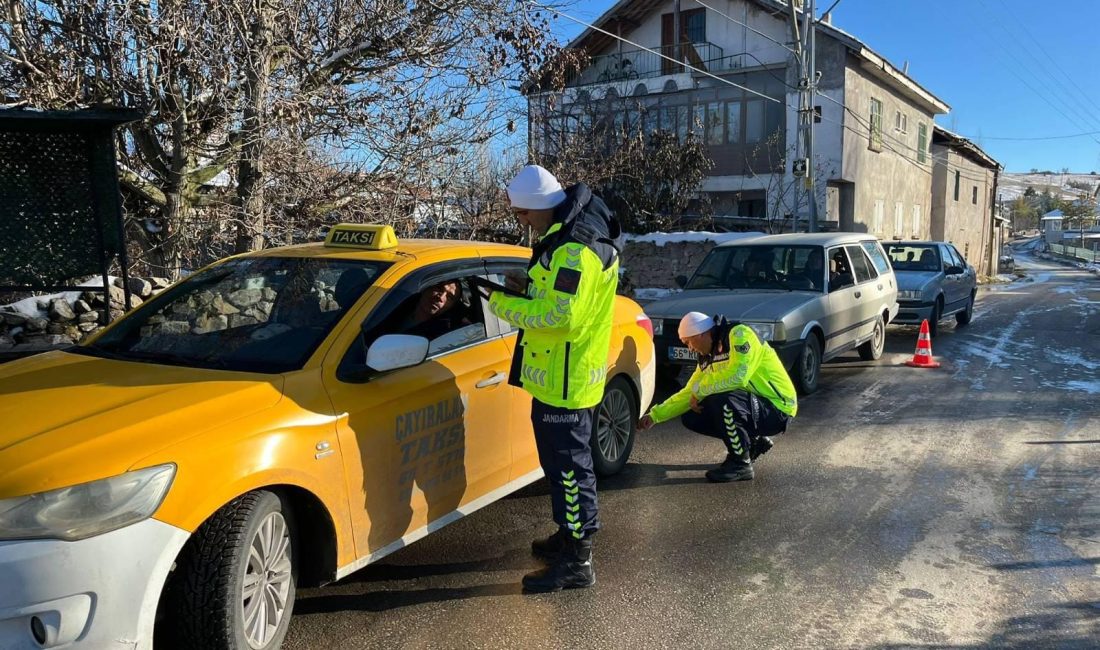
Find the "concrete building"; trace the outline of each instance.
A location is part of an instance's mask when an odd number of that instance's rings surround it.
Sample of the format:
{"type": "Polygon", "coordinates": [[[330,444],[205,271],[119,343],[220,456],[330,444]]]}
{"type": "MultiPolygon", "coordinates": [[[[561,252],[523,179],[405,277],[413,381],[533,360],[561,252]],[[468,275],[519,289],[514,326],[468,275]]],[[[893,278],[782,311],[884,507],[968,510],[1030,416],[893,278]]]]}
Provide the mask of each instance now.
{"type": "MultiPolygon", "coordinates": [[[[606,117],[627,132],[665,130],[685,136],[690,130],[704,139],[715,165],[701,188],[709,196],[715,216],[727,226],[778,231],[805,227],[809,203],[791,169],[797,139],[798,71],[791,49],[789,6],[777,0],[707,0],[708,9],[690,0],[621,0],[568,46],[584,53],[589,64],[567,82],[564,93],[544,93],[537,80],[525,85],[531,117],[531,145],[537,152],[553,152],[554,137],[580,106],[602,101],[614,115],[606,117]]],[[[824,228],[872,233],[884,239],[930,237],[933,170],[930,148],[934,116],[949,112],[949,106],[855,37],[831,25],[827,17],[818,27],[816,53],[820,77],[815,110],[821,118],[815,125],[816,155],[810,166],[817,181],[819,211],[824,228]]]]}
{"type": "Polygon", "coordinates": [[[1003,242],[1005,223],[995,212],[995,201],[997,182],[1003,167],[974,143],[939,126],[935,126],[932,135],[932,148],[931,239],[951,242],[981,274],[994,274],[1003,242]]]}

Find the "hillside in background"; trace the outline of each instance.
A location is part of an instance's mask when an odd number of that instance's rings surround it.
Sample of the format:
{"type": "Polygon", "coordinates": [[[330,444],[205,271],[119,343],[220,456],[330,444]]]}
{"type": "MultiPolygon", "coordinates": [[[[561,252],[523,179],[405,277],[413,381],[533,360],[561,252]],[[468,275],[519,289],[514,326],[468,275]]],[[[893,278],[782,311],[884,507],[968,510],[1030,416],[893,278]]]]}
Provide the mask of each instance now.
{"type": "Polygon", "coordinates": [[[1023,195],[1029,186],[1033,188],[1037,194],[1047,189],[1057,198],[1068,200],[1094,196],[1100,181],[1100,175],[1093,173],[1088,174],[1060,173],[1001,173],[998,185],[998,199],[1009,202],[1023,195]]]}

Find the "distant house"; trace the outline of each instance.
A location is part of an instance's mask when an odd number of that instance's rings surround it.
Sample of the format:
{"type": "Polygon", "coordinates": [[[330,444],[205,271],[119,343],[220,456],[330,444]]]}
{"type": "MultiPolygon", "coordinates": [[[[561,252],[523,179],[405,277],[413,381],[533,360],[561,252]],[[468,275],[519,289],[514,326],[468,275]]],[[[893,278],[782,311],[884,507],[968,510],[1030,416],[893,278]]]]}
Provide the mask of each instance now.
{"type": "MultiPolygon", "coordinates": [[[[619,0],[567,47],[584,54],[587,65],[567,82],[564,93],[548,92],[536,77],[524,85],[531,120],[530,147],[546,158],[553,158],[562,134],[586,121],[609,125],[607,137],[592,146],[610,149],[619,135],[665,131],[684,137],[692,131],[706,144],[714,166],[702,187],[721,223],[735,228],[753,229],[794,226],[785,217],[796,216],[804,230],[809,203],[793,201],[801,181],[792,175],[792,162],[798,134],[798,71],[790,50],[789,5],[775,0],[729,0],[721,4],[722,14],[691,0],[619,0]],[[647,49],[641,49],[608,35],[613,34],[647,49]]],[[[928,236],[933,162],[930,149],[934,116],[949,112],[949,106],[858,38],[835,27],[826,15],[817,29],[816,58],[819,71],[815,159],[811,165],[819,184],[819,212],[825,228],[873,233],[885,239],[928,236]]]]}
{"type": "Polygon", "coordinates": [[[933,160],[932,181],[931,239],[942,241],[950,241],[981,274],[991,274],[995,271],[997,257],[1003,243],[1003,233],[1006,222],[996,213],[994,200],[998,178],[1003,167],[973,142],[936,125],[932,135],[932,156],[933,160]]]}

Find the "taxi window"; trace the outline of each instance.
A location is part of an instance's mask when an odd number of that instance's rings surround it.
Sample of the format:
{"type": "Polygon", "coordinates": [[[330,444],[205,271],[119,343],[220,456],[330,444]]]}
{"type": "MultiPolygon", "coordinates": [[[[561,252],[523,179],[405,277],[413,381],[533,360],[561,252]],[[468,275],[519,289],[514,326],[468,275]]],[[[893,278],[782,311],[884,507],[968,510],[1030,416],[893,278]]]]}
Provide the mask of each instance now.
{"type": "Polygon", "coordinates": [[[385,314],[371,314],[367,319],[376,324],[349,349],[341,365],[359,365],[365,363],[364,351],[379,337],[389,334],[404,334],[422,336],[429,340],[428,359],[433,358],[487,340],[488,333],[483,302],[469,281],[473,275],[426,281],[417,286],[396,288],[394,292],[404,292],[405,297],[395,304],[390,305],[385,314]]]}
{"type": "Polygon", "coordinates": [[[284,372],[300,368],[335,325],[390,264],[381,262],[303,258],[248,257],[230,260],[192,276],[135,311],[82,350],[86,353],[167,364],[262,372],[284,372]]]}

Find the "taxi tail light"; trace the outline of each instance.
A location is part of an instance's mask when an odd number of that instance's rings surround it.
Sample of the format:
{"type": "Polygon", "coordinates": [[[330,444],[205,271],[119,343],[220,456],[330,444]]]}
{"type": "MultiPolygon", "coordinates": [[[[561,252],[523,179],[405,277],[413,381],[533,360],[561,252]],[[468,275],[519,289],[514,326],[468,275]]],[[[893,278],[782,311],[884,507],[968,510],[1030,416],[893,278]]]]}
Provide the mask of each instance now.
{"type": "Polygon", "coordinates": [[[654,339],[654,334],[652,321],[645,313],[637,315],[636,320],[639,326],[646,331],[650,338],[654,339]]]}

